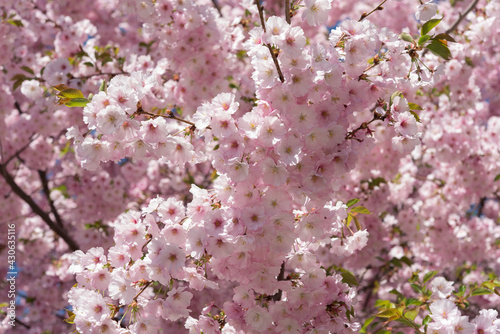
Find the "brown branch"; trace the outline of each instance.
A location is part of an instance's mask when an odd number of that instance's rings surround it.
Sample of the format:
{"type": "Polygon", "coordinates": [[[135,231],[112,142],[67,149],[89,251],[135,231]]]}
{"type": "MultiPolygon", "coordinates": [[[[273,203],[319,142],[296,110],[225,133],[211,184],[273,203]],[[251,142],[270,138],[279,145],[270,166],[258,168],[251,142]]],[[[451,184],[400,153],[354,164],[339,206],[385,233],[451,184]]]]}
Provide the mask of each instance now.
{"type": "Polygon", "coordinates": [[[478,4],[479,0],[474,0],[470,5],[463,13],[459,13],[459,17],[456,21],[446,32],[448,34],[452,32],[458,27],[462,20],[466,17],[468,13],[474,9],[477,4],[478,4]]]}
{"type": "Polygon", "coordinates": [[[369,12],[367,13],[363,13],[358,21],[359,22],[360,22],[376,11],[380,10],[384,10],[383,9],[382,5],[388,0],[384,0],[373,9],[369,12]]]}
{"type": "Polygon", "coordinates": [[[71,250],[75,251],[80,249],[79,245],[70,237],[64,229],[57,224],[53,222],[47,213],[43,211],[33,199],[20,188],[13,178],[8,172],[4,164],[0,164],[0,173],[14,192],[26,203],[30,206],[34,213],[38,215],[48,226],[51,230],[63,239],[67,244],[71,250]]]}
{"type": "MultiPolygon", "coordinates": [[[[141,106],[137,108],[136,113],[140,115],[141,114],[146,115],[152,117],[162,117],[176,120],[190,125],[196,129],[196,125],[192,122],[178,117],[174,115],[172,111],[168,110],[167,109],[167,114],[156,114],[148,112],[142,109],[142,106],[141,106]]],[[[210,125],[206,128],[211,130],[211,129],[210,125]]]]}
{"type": "Polygon", "coordinates": [[[221,18],[222,17],[223,17],[221,10],[220,5],[219,5],[217,0],[212,0],[212,2],[214,6],[218,12],[221,18]]]}
{"type": "MultiPolygon", "coordinates": [[[[285,80],[280,67],[276,56],[272,49],[271,45],[269,43],[265,43],[266,46],[269,50],[274,63],[277,70],[280,81],[283,83],[285,80]]],[[[259,13],[259,15],[262,27],[263,27],[264,33],[266,32],[265,22],[264,20],[263,7],[259,4],[259,0],[255,0],[255,4],[257,5],[259,13]]]]}
{"type": "Polygon", "coordinates": [[[371,128],[370,130],[368,126],[368,125],[375,121],[380,120],[384,120],[385,118],[385,116],[379,116],[375,113],[372,119],[368,122],[364,122],[357,128],[347,133],[345,139],[354,139],[359,141],[363,141],[355,137],[356,133],[361,130],[364,129],[368,130],[368,131],[372,132],[371,128]]]}
{"type": "Polygon", "coordinates": [[[28,329],[32,328],[31,327],[22,321],[16,318],[15,317],[15,322],[28,329]]]}
{"type": "Polygon", "coordinates": [[[29,147],[29,146],[37,137],[37,135],[35,134],[30,138],[29,142],[22,147],[14,153],[14,154],[4,161],[2,156],[2,163],[6,166],[16,157],[18,157],[20,153],[22,153],[25,149],[29,147]]]}
{"type": "MultiPolygon", "coordinates": [[[[447,29],[445,33],[449,34],[456,30],[462,21],[467,15],[467,14],[475,8],[479,1],[480,0],[474,0],[469,6],[463,13],[459,13],[459,18],[453,23],[451,27],[447,29]]],[[[429,49],[425,48],[421,55],[424,56],[428,53],[429,49]]]]}
{"type": "Polygon", "coordinates": [[[153,281],[148,281],[150,282],[147,282],[140,292],[136,294],[136,296],[132,299],[136,302],[137,302],[137,298],[147,289],[152,282],[153,281]]]}
{"type": "MultiPolygon", "coordinates": [[[[281,281],[285,280],[285,275],[284,277],[285,269],[285,262],[283,262],[281,266],[279,274],[277,277],[277,281],[281,281]]],[[[280,301],[282,297],[282,290],[278,290],[278,291],[272,298],[273,301],[280,301]]]]}
{"type": "Polygon", "coordinates": [[[286,22],[289,24],[291,24],[291,19],[290,10],[291,12],[290,4],[290,0],[285,0],[285,12],[286,22]]]}
{"type": "Polygon", "coordinates": [[[53,201],[50,196],[50,190],[48,186],[48,182],[47,178],[46,171],[38,170],[38,173],[42,184],[43,190],[44,193],[49,203],[52,212],[58,225],[63,228],[63,223],[61,218],[55,206],[53,201]]]}
{"type": "Polygon", "coordinates": [[[266,28],[263,13],[263,6],[260,5],[259,0],[255,0],[255,5],[256,3],[259,13],[259,15],[262,27],[263,27],[264,33],[266,32],[266,28]]]}
{"type": "MultiPolygon", "coordinates": [[[[379,10],[383,10],[383,9],[382,5],[388,0],[384,0],[373,9],[369,12],[368,13],[364,12],[358,20],[358,22],[360,22],[367,18],[370,15],[375,12],[379,10]]],[[[338,47],[342,41],[346,36],[346,34],[347,33],[343,32],[340,37],[336,45],[338,47]]]]}
{"type": "Polygon", "coordinates": [[[80,80],[85,80],[93,77],[100,76],[109,76],[113,77],[117,75],[125,74],[126,75],[130,73],[123,71],[120,72],[115,73],[107,72],[100,72],[84,76],[74,76],[71,74],[70,73],[70,78],[71,80],[75,79],[80,80]]]}
{"type": "Polygon", "coordinates": [[[48,22],[52,23],[58,29],[62,31],[63,29],[63,27],[55,22],[55,21],[50,18],[49,17],[46,10],[44,10],[36,5],[33,0],[33,4],[34,6],[33,8],[38,10],[45,16],[46,22],[44,23],[48,22]]]}

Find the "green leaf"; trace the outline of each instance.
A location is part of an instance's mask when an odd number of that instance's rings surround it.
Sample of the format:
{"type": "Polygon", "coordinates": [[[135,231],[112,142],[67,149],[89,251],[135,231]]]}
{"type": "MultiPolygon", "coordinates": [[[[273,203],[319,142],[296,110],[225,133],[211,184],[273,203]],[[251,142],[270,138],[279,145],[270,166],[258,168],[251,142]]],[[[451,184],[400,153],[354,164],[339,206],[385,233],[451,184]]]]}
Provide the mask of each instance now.
{"type": "Polygon", "coordinates": [[[441,22],[441,19],[433,19],[428,21],[424,24],[423,25],[421,29],[421,35],[426,35],[435,27],[441,22]]]}
{"type": "Polygon", "coordinates": [[[492,294],[494,292],[489,289],[485,288],[477,288],[472,291],[471,296],[475,296],[482,295],[492,294]]]}
{"type": "Polygon", "coordinates": [[[411,35],[407,33],[404,32],[400,34],[401,39],[410,43],[415,43],[415,41],[411,35]]]}
{"type": "Polygon", "coordinates": [[[367,214],[371,214],[371,213],[368,209],[363,206],[358,206],[353,208],[352,207],[351,212],[356,213],[367,214]]]}
{"type": "Polygon", "coordinates": [[[459,287],[459,291],[456,293],[454,294],[459,297],[463,296],[466,291],[466,286],[462,285],[459,287]]]}
{"type": "Polygon", "coordinates": [[[500,174],[499,174],[495,176],[494,181],[496,181],[500,180],[500,174]]]}
{"type": "Polygon", "coordinates": [[[442,33],[437,35],[432,39],[443,41],[447,41],[456,43],[456,42],[453,37],[446,33],[442,33]]]}
{"type": "Polygon", "coordinates": [[[20,79],[16,81],[13,85],[13,91],[15,91],[21,84],[22,86],[22,84],[25,79],[20,79]]]}
{"type": "Polygon", "coordinates": [[[397,309],[395,308],[391,308],[382,311],[376,314],[377,317],[386,318],[390,318],[395,317],[399,318],[401,315],[397,309]]]}
{"type": "Polygon", "coordinates": [[[88,99],[84,98],[73,98],[75,99],[71,99],[65,103],[63,104],[69,107],[84,107],[90,102],[88,99]]]}
{"type": "Polygon", "coordinates": [[[424,35],[420,36],[420,37],[418,41],[418,45],[421,46],[431,38],[431,36],[427,35],[424,35]]]}
{"type": "Polygon", "coordinates": [[[101,84],[99,88],[99,91],[104,91],[107,95],[107,82],[104,80],[101,84]]]}
{"type": "Polygon", "coordinates": [[[355,216],[353,216],[354,221],[357,229],[358,231],[362,230],[362,228],[360,223],[357,217],[355,216]]]}
{"type": "Polygon", "coordinates": [[[414,326],[414,322],[408,319],[404,318],[399,318],[395,320],[403,324],[408,327],[412,327],[414,326]]]}
{"type": "Polygon", "coordinates": [[[403,94],[399,91],[397,91],[393,93],[390,98],[390,106],[392,106],[393,101],[395,97],[400,96],[403,94]]]}
{"type": "Polygon", "coordinates": [[[74,319],[75,321],[76,314],[71,311],[66,309],[66,310],[68,314],[68,318],[63,320],[64,321],[70,324],[74,324],[74,319]]]}
{"type": "Polygon", "coordinates": [[[432,321],[432,317],[431,319],[430,315],[427,315],[422,321],[422,325],[424,326],[428,324],[428,323],[432,321]]]}
{"type": "Polygon", "coordinates": [[[348,214],[347,220],[346,222],[346,226],[349,227],[353,219],[353,217],[349,212],[348,214]]]}
{"type": "Polygon", "coordinates": [[[22,80],[26,79],[26,76],[23,74],[22,73],[14,75],[11,79],[13,81],[17,81],[22,79],[22,80]]]}
{"type": "Polygon", "coordinates": [[[404,263],[408,265],[409,266],[411,266],[413,264],[411,260],[408,257],[404,256],[400,259],[403,263],[404,263]]]}
{"type": "Polygon", "coordinates": [[[425,47],[435,54],[446,60],[450,60],[452,56],[450,51],[448,47],[444,44],[438,40],[433,40],[433,41],[425,47]]]}
{"type": "Polygon", "coordinates": [[[62,91],[69,88],[69,87],[63,84],[58,84],[60,85],[52,86],[52,88],[58,91],[62,91]]]}
{"type": "Polygon", "coordinates": [[[425,283],[435,276],[437,273],[437,271],[431,271],[425,274],[423,279],[423,283],[425,283]]]}
{"type": "Polygon", "coordinates": [[[420,105],[413,103],[409,102],[408,104],[410,109],[413,110],[423,110],[423,109],[420,105]]]}
{"type": "Polygon", "coordinates": [[[21,69],[33,75],[35,74],[33,70],[30,68],[26,66],[22,66],[21,69]]]}
{"type": "Polygon", "coordinates": [[[77,98],[84,98],[84,97],[83,93],[79,90],[74,88],[67,88],[63,90],[57,95],[60,98],[76,99],[77,98]]]}
{"type": "Polygon", "coordinates": [[[394,265],[395,267],[402,268],[402,264],[400,260],[396,258],[392,258],[390,261],[390,263],[394,265]]]}
{"type": "Polygon", "coordinates": [[[356,198],[352,198],[354,199],[351,199],[346,203],[347,207],[350,207],[359,202],[360,200],[356,198]]]}
{"type": "Polygon", "coordinates": [[[14,26],[19,27],[24,27],[23,23],[21,23],[23,22],[19,20],[15,20],[9,19],[11,20],[7,20],[7,24],[8,23],[14,26]]]}
{"type": "Polygon", "coordinates": [[[357,281],[356,277],[350,272],[344,269],[341,273],[342,278],[342,282],[347,284],[351,286],[359,286],[359,284],[357,281]]]}
{"type": "Polygon", "coordinates": [[[485,282],[480,285],[488,289],[493,290],[497,287],[496,286],[495,283],[491,282],[487,281],[489,282],[485,282]]]}
{"type": "Polygon", "coordinates": [[[422,290],[420,286],[416,284],[410,284],[410,285],[414,291],[420,294],[422,294],[422,290]]]}
{"type": "Polygon", "coordinates": [[[408,311],[404,313],[404,316],[409,319],[413,321],[416,317],[418,314],[420,309],[419,308],[415,308],[415,309],[408,310],[408,311]]]}
{"type": "Polygon", "coordinates": [[[412,110],[408,111],[412,114],[417,122],[421,123],[421,122],[420,118],[418,114],[412,110]]]}
{"type": "Polygon", "coordinates": [[[360,333],[366,333],[366,330],[368,327],[373,321],[376,317],[373,316],[369,318],[365,320],[365,321],[361,330],[360,329],[360,333]]]}
{"type": "MultiPolygon", "coordinates": [[[[51,193],[53,191],[58,191],[62,193],[67,193],[67,189],[66,185],[62,185],[55,187],[51,189],[51,193]]],[[[69,140],[68,143],[70,143],[69,140]]],[[[68,146],[67,144],[66,146],[68,146]]]]}
{"type": "Polygon", "coordinates": [[[417,299],[414,298],[410,298],[406,300],[405,305],[408,306],[414,305],[419,306],[423,304],[423,302],[417,299]]]}
{"type": "Polygon", "coordinates": [[[375,306],[375,307],[379,307],[390,308],[392,304],[389,300],[380,300],[380,299],[376,301],[375,306]]]}
{"type": "Polygon", "coordinates": [[[388,292],[397,296],[397,297],[403,299],[405,298],[404,295],[395,289],[393,289],[390,291],[388,292]]]}
{"type": "Polygon", "coordinates": [[[410,283],[417,282],[419,279],[419,271],[415,271],[417,272],[413,272],[411,278],[409,280],[410,283]]]}

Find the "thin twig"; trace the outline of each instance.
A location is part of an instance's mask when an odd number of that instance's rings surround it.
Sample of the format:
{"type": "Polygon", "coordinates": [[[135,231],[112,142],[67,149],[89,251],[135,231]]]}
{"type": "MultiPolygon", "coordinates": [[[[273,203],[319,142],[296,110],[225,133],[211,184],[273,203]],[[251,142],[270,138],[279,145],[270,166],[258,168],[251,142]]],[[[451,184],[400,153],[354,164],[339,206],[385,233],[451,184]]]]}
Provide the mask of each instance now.
{"type": "MultiPolygon", "coordinates": [[[[143,110],[142,107],[139,107],[136,112],[138,114],[143,114],[152,117],[162,117],[172,119],[191,125],[191,126],[196,128],[196,125],[192,122],[178,117],[174,115],[172,111],[168,110],[166,115],[164,114],[156,114],[148,112],[143,110]]],[[[211,126],[208,126],[207,129],[211,130],[211,126]]]]}
{"type": "Polygon", "coordinates": [[[474,9],[477,4],[478,4],[479,0],[474,0],[470,5],[463,13],[459,13],[459,17],[455,22],[446,32],[448,34],[452,32],[458,27],[461,22],[467,15],[470,11],[474,9]]]}
{"type": "Polygon", "coordinates": [[[35,134],[30,138],[29,142],[22,147],[11,156],[7,159],[6,158],[5,162],[2,155],[2,163],[6,166],[16,157],[18,157],[20,153],[22,153],[25,149],[29,147],[29,146],[37,137],[37,135],[35,134]]]}
{"type": "MultiPolygon", "coordinates": [[[[285,280],[285,275],[284,277],[285,269],[285,262],[283,262],[281,266],[279,274],[277,277],[277,281],[281,281],[285,280]]],[[[271,298],[275,301],[280,301],[282,297],[282,291],[281,289],[271,298]]]]}
{"type": "Polygon", "coordinates": [[[50,22],[50,23],[54,24],[54,26],[58,29],[62,31],[63,29],[63,27],[54,21],[50,18],[49,17],[46,11],[36,5],[33,0],[33,4],[34,6],[33,8],[38,10],[45,16],[46,22],[50,22]]]}
{"type": "Polygon", "coordinates": [[[32,328],[27,324],[20,320],[16,318],[15,317],[15,322],[28,329],[32,328]]]}
{"type": "Polygon", "coordinates": [[[384,120],[386,116],[379,116],[375,113],[372,119],[368,122],[364,122],[357,128],[347,133],[345,139],[354,139],[359,141],[363,141],[355,137],[356,133],[361,130],[364,129],[368,130],[368,131],[372,132],[371,128],[370,130],[368,126],[368,125],[378,120],[384,120]]]}
{"type": "MultiPolygon", "coordinates": [[[[468,14],[471,11],[475,8],[479,1],[480,0],[474,0],[469,6],[463,13],[459,13],[459,18],[453,23],[451,27],[447,29],[445,33],[449,34],[456,30],[462,21],[468,14]]],[[[422,56],[425,56],[429,50],[427,48],[422,52],[422,56]]]]}
{"type": "Polygon", "coordinates": [[[18,185],[13,178],[8,172],[4,164],[0,164],[0,173],[14,192],[26,203],[30,206],[34,213],[38,215],[48,226],[48,227],[65,241],[71,250],[75,251],[80,249],[79,245],[70,237],[64,229],[57,224],[53,222],[47,213],[41,209],[35,201],[27,194],[18,185]]]}
{"type": "Polygon", "coordinates": [[[15,101],[14,105],[17,110],[18,110],[19,114],[23,114],[23,112],[20,107],[19,103],[16,101],[15,101]]]}
{"type": "Polygon", "coordinates": [[[259,0],[255,0],[255,4],[257,5],[259,13],[259,15],[262,27],[264,31],[264,33],[266,32],[266,28],[263,13],[263,9],[259,2],[259,0]]]}
{"type": "Polygon", "coordinates": [[[115,73],[109,72],[100,72],[84,76],[75,76],[71,75],[71,80],[75,79],[80,80],[85,80],[93,77],[100,76],[109,76],[113,77],[115,76],[125,74],[123,75],[127,75],[130,73],[123,71],[115,73]]]}
{"type": "Polygon", "coordinates": [[[289,24],[291,24],[291,20],[290,11],[291,10],[290,5],[290,0],[285,0],[285,12],[286,22],[289,24]]]}
{"type": "Polygon", "coordinates": [[[152,282],[153,281],[148,281],[150,282],[147,282],[140,292],[136,294],[136,296],[132,299],[136,302],[137,302],[137,298],[147,289],[152,282]]]}
{"type": "Polygon", "coordinates": [[[59,226],[63,227],[62,219],[61,218],[55,206],[53,201],[50,196],[50,190],[48,186],[47,174],[46,171],[38,170],[38,173],[42,183],[43,191],[49,203],[49,205],[57,223],[59,226]]]}
{"type": "Polygon", "coordinates": [[[279,78],[282,83],[285,81],[276,56],[272,49],[271,45],[268,42],[266,45],[269,50],[276,68],[277,68],[279,78]]]}
{"type": "Polygon", "coordinates": [[[222,17],[223,17],[221,10],[220,5],[219,5],[217,0],[212,0],[212,2],[214,6],[218,12],[221,18],[222,17]]]}
{"type": "MultiPolygon", "coordinates": [[[[382,5],[388,0],[384,0],[380,3],[373,9],[369,12],[368,13],[364,12],[358,20],[358,22],[360,22],[367,18],[370,15],[375,12],[379,10],[383,10],[383,9],[382,5]]],[[[336,45],[337,46],[339,46],[342,41],[346,36],[346,34],[347,33],[343,32],[340,37],[336,45]]]]}
{"type": "Polygon", "coordinates": [[[383,9],[382,5],[388,0],[384,0],[373,9],[369,12],[367,13],[363,13],[358,21],[359,22],[360,22],[370,15],[376,11],[380,10],[384,10],[383,9]]]}
{"type": "MultiPolygon", "coordinates": [[[[280,81],[283,83],[285,80],[281,70],[276,56],[270,44],[266,42],[266,46],[269,50],[274,63],[277,70],[280,81]]],[[[259,0],[255,0],[255,4],[257,5],[259,13],[259,15],[262,27],[263,27],[264,33],[266,32],[265,22],[264,20],[263,7],[259,4],[259,0]]]]}

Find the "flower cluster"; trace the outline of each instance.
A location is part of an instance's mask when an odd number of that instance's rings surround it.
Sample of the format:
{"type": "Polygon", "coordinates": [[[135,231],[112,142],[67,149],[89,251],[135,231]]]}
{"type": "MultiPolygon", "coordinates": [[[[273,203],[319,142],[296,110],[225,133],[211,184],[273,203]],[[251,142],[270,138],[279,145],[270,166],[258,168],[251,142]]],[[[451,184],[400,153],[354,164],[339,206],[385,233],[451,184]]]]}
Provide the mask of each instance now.
{"type": "MultiPolygon", "coordinates": [[[[0,6],[1,61],[0,94],[0,224],[16,222],[18,307],[16,330],[27,333],[44,332],[119,333],[324,333],[381,332],[395,323],[426,333],[498,332],[499,240],[500,119],[498,115],[500,7],[495,1],[416,2],[411,6],[399,1],[265,0],[230,0],[82,1],[67,3],[46,1],[6,0],[0,6]],[[63,308],[69,313],[65,323],[60,319],[63,308]]],[[[0,333],[11,331],[8,316],[0,324],[0,333]]]]}

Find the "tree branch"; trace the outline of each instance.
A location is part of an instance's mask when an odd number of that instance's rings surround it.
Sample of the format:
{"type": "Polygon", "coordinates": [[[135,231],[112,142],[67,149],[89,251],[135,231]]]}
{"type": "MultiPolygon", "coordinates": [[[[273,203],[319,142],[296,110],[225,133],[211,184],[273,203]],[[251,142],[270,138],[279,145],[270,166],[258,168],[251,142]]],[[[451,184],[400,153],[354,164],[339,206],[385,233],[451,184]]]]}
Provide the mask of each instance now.
{"type": "MultiPolygon", "coordinates": [[[[469,6],[463,13],[459,13],[459,18],[453,23],[451,27],[447,29],[445,33],[449,34],[456,30],[462,21],[467,15],[467,14],[475,8],[479,1],[480,0],[474,0],[469,6]]],[[[425,48],[421,55],[424,56],[428,53],[429,49],[425,48]]]]}
{"type": "Polygon", "coordinates": [[[446,32],[448,34],[452,32],[458,27],[462,20],[466,17],[469,12],[475,8],[479,1],[480,0],[474,0],[469,6],[463,13],[459,13],[459,17],[455,22],[446,32]]]}
{"type": "Polygon", "coordinates": [[[38,173],[42,183],[43,191],[49,203],[52,212],[58,225],[63,228],[63,223],[61,218],[55,206],[53,201],[50,196],[50,190],[48,186],[48,182],[47,178],[46,171],[38,170],[38,173]]]}
{"type": "MultiPolygon", "coordinates": [[[[282,83],[285,81],[276,56],[272,49],[271,45],[268,43],[264,44],[269,50],[274,63],[276,68],[277,69],[279,78],[282,83]]],[[[257,5],[259,13],[259,15],[262,26],[265,34],[266,30],[263,12],[263,7],[260,5],[259,0],[255,0],[255,4],[257,5]]]]}
{"type": "Polygon", "coordinates": [[[285,0],[285,12],[286,22],[289,24],[291,24],[291,17],[290,12],[291,8],[290,7],[290,0],[285,0]]]}
{"type": "Polygon", "coordinates": [[[30,206],[34,213],[38,215],[48,226],[51,230],[63,239],[67,244],[71,250],[75,251],[80,249],[79,245],[70,237],[64,229],[57,224],[53,222],[47,213],[43,211],[31,197],[19,187],[13,178],[8,172],[4,164],[0,164],[0,173],[14,192],[25,202],[30,206]]]}
{"type": "MultiPolygon", "coordinates": [[[[283,262],[281,266],[279,274],[277,277],[277,281],[281,281],[285,280],[285,275],[284,277],[285,269],[285,262],[283,262]]],[[[282,297],[282,290],[279,290],[272,298],[273,301],[280,301],[282,297]]]]}
{"type": "Polygon", "coordinates": [[[223,17],[221,10],[220,5],[219,5],[217,0],[212,0],[212,2],[214,6],[218,12],[221,18],[222,17],[223,17]]]}
{"type": "Polygon", "coordinates": [[[359,22],[360,22],[370,15],[376,11],[380,10],[384,10],[383,9],[382,5],[388,0],[384,0],[373,9],[369,12],[367,13],[363,13],[358,21],[359,22]]]}
{"type": "Polygon", "coordinates": [[[20,153],[21,153],[27,148],[28,148],[31,143],[37,138],[36,134],[35,134],[30,138],[29,142],[22,147],[14,153],[14,154],[4,161],[2,156],[2,163],[6,166],[16,157],[18,157],[20,153]]]}
{"type": "MultiPolygon", "coordinates": [[[[358,20],[358,22],[360,22],[367,18],[370,15],[376,11],[380,10],[384,10],[383,9],[382,5],[388,0],[384,0],[380,3],[374,8],[369,12],[364,12],[358,20]]],[[[346,36],[346,34],[347,33],[343,32],[340,37],[336,45],[337,46],[341,45],[340,44],[346,36]]]]}
{"type": "MultiPolygon", "coordinates": [[[[152,117],[162,117],[176,120],[190,125],[196,129],[196,125],[192,122],[175,116],[171,110],[167,110],[167,114],[155,114],[145,111],[142,107],[142,105],[138,105],[138,107],[136,111],[136,114],[141,114],[146,115],[152,117]]],[[[211,130],[211,126],[208,126],[207,129],[211,130]]]]}

